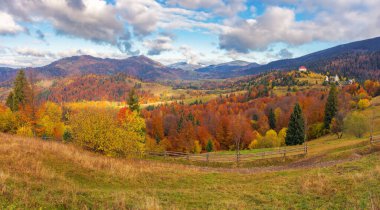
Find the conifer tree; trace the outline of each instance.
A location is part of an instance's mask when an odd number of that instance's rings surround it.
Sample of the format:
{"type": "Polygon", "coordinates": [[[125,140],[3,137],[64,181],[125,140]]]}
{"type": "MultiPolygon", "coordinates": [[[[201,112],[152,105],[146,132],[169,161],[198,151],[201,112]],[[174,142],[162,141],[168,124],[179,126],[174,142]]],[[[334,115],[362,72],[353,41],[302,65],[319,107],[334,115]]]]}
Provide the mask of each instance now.
{"type": "Polygon", "coordinates": [[[305,141],[305,136],[304,119],[302,114],[302,110],[299,104],[297,103],[294,108],[292,115],[291,115],[286,135],[285,141],[286,145],[294,145],[301,144],[305,141]]]}
{"type": "Polygon", "coordinates": [[[138,111],[140,110],[139,101],[137,94],[136,95],[135,90],[133,87],[129,93],[129,95],[127,101],[127,102],[129,106],[129,109],[132,111],[138,111]]]}
{"type": "Polygon", "coordinates": [[[329,129],[332,120],[335,116],[336,115],[338,102],[337,101],[337,95],[336,86],[333,84],[330,89],[329,93],[325,107],[324,126],[325,129],[329,129]]]}
{"type": "Polygon", "coordinates": [[[206,151],[208,152],[212,152],[213,150],[213,144],[211,140],[209,139],[206,146],[206,151]]]}
{"type": "Polygon", "coordinates": [[[27,104],[27,99],[30,87],[26,78],[24,70],[20,70],[15,78],[13,90],[10,94],[7,99],[7,104],[13,112],[14,111],[18,111],[19,107],[21,106],[25,106],[26,102],[27,104]]]}
{"type": "Polygon", "coordinates": [[[6,100],[6,106],[8,106],[12,111],[13,109],[13,95],[14,95],[12,91],[11,91],[8,96],[6,100]]]}
{"type": "Polygon", "coordinates": [[[276,120],[274,112],[272,108],[271,108],[269,112],[269,117],[268,115],[269,120],[269,124],[271,130],[272,129],[274,130],[276,127],[276,120]]]}

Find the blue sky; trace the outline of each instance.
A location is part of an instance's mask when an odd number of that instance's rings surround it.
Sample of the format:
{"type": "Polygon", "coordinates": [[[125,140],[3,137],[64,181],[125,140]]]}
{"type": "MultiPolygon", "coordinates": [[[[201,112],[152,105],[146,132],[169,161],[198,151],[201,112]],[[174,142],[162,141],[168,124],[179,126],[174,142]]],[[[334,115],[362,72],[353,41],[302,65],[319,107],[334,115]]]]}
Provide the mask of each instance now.
{"type": "Polygon", "coordinates": [[[380,36],[380,5],[377,0],[268,0],[264,1],[248,0],[87,0],[5,0],[0,2],[0,66],[22,67],[27,66],[41,66],[63,57],[87,54],[99,57],[124,58],[136,55],[146,55],[165,64],[183,61],[194,64],[212,64],[239,59],[263,64],[274,60],[297,57],[340,44],[368,38],[380,36]]]}

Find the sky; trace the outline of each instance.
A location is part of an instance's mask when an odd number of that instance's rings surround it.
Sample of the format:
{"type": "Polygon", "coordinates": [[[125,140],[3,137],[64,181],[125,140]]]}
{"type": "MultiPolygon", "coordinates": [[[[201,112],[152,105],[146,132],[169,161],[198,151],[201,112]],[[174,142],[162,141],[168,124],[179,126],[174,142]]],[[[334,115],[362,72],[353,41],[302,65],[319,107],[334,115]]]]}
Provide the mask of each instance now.
{"type": "Polygon", "coordinates": [[[98,57],[123,59],[132,56],[145,55],[166,65],[178,62],[185,62],[204,65],[226,62],[234,60],[243,60],[263,64],[276,60],[296,57],[345,43],[380,36],[380,0],[106,0],[0,0],[0,66],[16,67],[41,66],[64,57],[79,55],[90,55],[98,57]]]}

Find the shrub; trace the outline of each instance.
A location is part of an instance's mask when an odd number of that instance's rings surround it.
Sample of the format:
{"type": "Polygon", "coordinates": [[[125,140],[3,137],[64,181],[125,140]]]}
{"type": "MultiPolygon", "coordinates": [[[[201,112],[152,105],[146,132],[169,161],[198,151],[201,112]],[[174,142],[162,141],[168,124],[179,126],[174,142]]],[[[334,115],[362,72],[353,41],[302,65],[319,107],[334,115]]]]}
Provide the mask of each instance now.
{"type": "Polygon", "coordinates": [[[63,136],[63,140],[66,142],[71,142],[72,140],[72,134],[69,130],[65,130],[63,136]]]}
{"type": "Polygon", "coordinates": [[[17,119],[15,115],[10,109],[11,108],[1,107],[0,108],[0,131],[3,132],[15,133],[17,130],[17,119]]]}
{"type": "Polygon", "coordinates": [[[358,109],[364,110],[365,109],[369,107],[370,105],[370,101],[367,99],[360,99],[358,103],[358,109]]]}
{"type": "Polygon", "coordinates": [[[86,108],[88,109],[79,110],[77,113],[70,116],[69,121],[72,128],[73,142],[85,148],[111,156],[123,156],[140,155],[143,153],[145,140],[145,121],[134,112],[130,112],[129,110],[121,110],[122,113],[117,114],[115,110],[100,108],[86,108]]]}
{"type": "Polygon", "coordinates": [[[34,136],[32,130],[33,129],[29,126],[23,126],[19,128],[18,128],[16,133],[18,133],[16,134],[22,136],[27,137],[32,137],[34,136]]]}
{"type": "Polygon", "coordinates": [[[324,123],[318,123],[311,125],[308,129],[308,131],[307,136],[309,140],[311,139],[315,139],[320,137],[324,135],[325,133],[324,123]]]}
{"type": "Polygon", "coordinates": [[[369,130],[369,126],[368,119],[362,114],[358,112],[354,112],[349,115],[348,115],[344,121],[344,130],[358,138],[360,138],[369,130]]]}
{"type": "Polygon", "coordinates": [[[56,104],[51,102],[47,102],[41,106],[38,112],[39,118],[37,121],[38,129],[39,136],[53,137],[57,139],[61,139],[63,135],[64,131],[64,125],[61,121],[62,113],[62,109],[56,104]]]}
{"type": "Polygon", "coordinates": [[[194,140],[194,147],[193,151],[195,154],[199,154],[202,150],[202,147],[200,143],[198,143],[200,142],[196,140],[195,142],[194,140]]]}

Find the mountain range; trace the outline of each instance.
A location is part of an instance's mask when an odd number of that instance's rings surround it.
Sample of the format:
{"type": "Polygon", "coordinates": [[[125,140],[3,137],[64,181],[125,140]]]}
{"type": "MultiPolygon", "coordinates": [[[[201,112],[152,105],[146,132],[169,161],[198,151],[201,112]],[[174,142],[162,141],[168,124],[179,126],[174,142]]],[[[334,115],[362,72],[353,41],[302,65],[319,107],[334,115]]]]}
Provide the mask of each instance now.
{"type": "MultiPolygon", "coordinates": [[[[103,75],[111,75],[122,73],[147,81],[166,80],[187,80],[204,79],[227,78],[237,77],[256,74],[267,71],[278,70],[291,70],[296,69],[300,66],[305,66],[309,69],[318,72],[328,72],[332,74],[339,74],[346,77],[354,77],[360,80],[369,78],[380,79],[380,37],[346,44],[313,53],[298,58],[279,60],[263,65],[241,61],[236,61],[203,67],[182,62],[166,66],[145,56],[135,56],[124,59],[99,58],[87,55],[63,58],[43,67],[26,68],[26,71],[33,72],[37,78],[57,78],[75,76],[81,76],[90,74],[103,75]]],[[[11,68],[0,67],[0,82],[7,81],[13,79],[17,71],[11,68]]]]}

